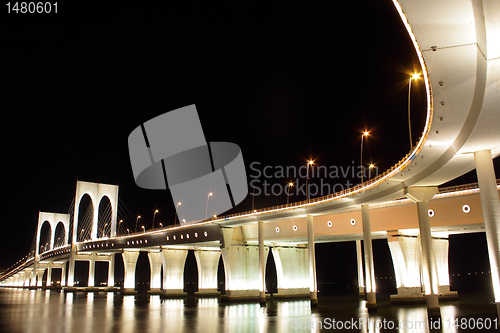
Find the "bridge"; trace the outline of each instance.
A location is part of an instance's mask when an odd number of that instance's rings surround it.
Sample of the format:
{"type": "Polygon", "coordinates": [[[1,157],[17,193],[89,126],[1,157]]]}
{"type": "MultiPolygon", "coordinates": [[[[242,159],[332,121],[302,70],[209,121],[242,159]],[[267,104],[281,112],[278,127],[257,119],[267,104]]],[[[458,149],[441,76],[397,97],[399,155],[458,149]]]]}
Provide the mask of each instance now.
{"type": "Polygon", "coordinates": [[[498,83],[500,79],[500,6],[498,2],[461,0],[423,1],[393,0],[412,41],[422,68],[427,100],[426,120],[422,136],[408,154],[386,172],[357,186],[324,197],[222,217],[216,217],[200,223],[120,236],[117,216],[118,186],[83,182],[77,182],[72,224],[70,214],[39,213],[35,251],[0,276],[2,285],[40,287],[45,268],[49,282],[52,268],[62,268],[66,291],[74,290],[75,261],[85,260],[90,262],[88,286],[93,287],[95,261],[109,261],[108,287],[114,286],[114,253],[121,253],[124,264],[124,293],[133,292],[135,266],[140,250],[148,251],[151,268],[151,290],[174,296],[182,293],[182,269],[188,249],[194,249],[198,265],[200,294],[216,294],[216,265],[221,255],[226,269],[226,299],[256,298],[265,301],[265,264],[270,245],[277,265],[279,296],[309,295],[312,305],[317,304],[317,287],[314,243],[333,241],[357,241],[359,272],[358,276],[361,292],[366,293],[368,309],[375,310],[377,305],[371,238],[387,238],[394,263],[398,292],[393,301],[425,299],[430,314],[439,312],[439,298],[455,296],[449,289],[449,275],[447,271],[448,234],[482,231],[486,233],[494,296],[500,316],[500,206],[497,183],[492,160],[500,154],[499,112],[500,90],[498,83]],[[474,169],[478,174],[478,188],[439,193],[439,186],[474,169]],[[80,225],[80,203],[85,196],[90,197],[93,209],[91,223],[80,225]],[[107,222],[99,221],[99,203],[104,197],[111,203],[111,214],[107,222]],[[46,222],[51,226],[50,242],[40,242],[40,231],[46,222]]]}

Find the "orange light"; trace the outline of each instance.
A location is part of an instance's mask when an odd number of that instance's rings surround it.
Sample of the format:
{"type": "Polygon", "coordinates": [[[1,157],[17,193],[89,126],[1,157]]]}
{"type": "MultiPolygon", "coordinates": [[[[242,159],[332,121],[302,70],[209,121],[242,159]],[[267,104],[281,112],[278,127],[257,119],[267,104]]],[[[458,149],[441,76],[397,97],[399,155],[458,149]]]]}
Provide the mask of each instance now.
{"type": "Polygon", "coordinates": [[[420,74],[419,73],[415,73],[411,75],[411,79],[412,79],[416,80],[420,78],[420,74]]]}

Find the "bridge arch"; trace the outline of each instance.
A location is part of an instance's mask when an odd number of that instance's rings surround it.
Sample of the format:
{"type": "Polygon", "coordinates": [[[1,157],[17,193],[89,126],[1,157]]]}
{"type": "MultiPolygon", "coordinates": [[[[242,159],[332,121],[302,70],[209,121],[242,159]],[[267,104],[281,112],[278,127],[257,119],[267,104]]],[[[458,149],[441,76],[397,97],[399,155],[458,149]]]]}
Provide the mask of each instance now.
{"type": "Polygon", "coordinates": [[[78,209],[75,214],[74,224],[76,225],[76,232],[73,237],[77,236],[76,237],[76,242],[81,242],[86,240],[90,240],[93,230],[93,224],[95,207],[93,197],[87,193],[84,193],[78,202],[78,209]]]}
{"type": "Polygon", "coordinates": [[[82,198],[87,194],[91,199],[93,211],[92,214],[92,225],[88,227],[90,233],[87,239],[98,239],[98,226],[99,208],[102,200],[105,196],[111,205],[110,226],[109,236],[112,237],[116,236],[116,228],[118,193],[118,186],[96,183],[77,181],[77,187],[76,187],[74,215],[73,233],[72,237],[74,242],[81,241],[80,233],[82,228],[78,225],[80,209],[80,205],[82,204],[82,198]]]}
{"type": "Polygon", "coordinates": [[[53,239],[52,237],[53,243],[52,248],[54,249],[60,247],[61,247],[67,244],[67,240],[68,238],[66,234],[67,234],[67,229],[65,225],[62,221],[58,221],[54,230],[54,234],[53,239]]]}
{"type": "Polygon", "coordinates": [[[67,236],[69,221],[69,215],[67,214],[50,213],[44,212],[39,212],[36,241],[36,256],[40,255],[40,248],[43,244],[44,248],[44,252],[49,249],[54,249],[55,245],[54,241],[55,239],[56,228],[61,225],[64,230],[66,242],[61,244],[61,246],[67,244],[67,236]],[[48,235],[42,235],[42,229],[48,224],[50,231],[48,235]]]}
{"type": "Polygon", "coordinates": [[[111,235],[111,218],[113,206],[112,207],[111,201],[108,195],[104,195],[100,200],[98,206],[97,229],[97,238],[110,237],[111,235]]]}
{"type": "Polygon", "coordinates": [[[41,254],[52,249],[52,225],[50,221],[46,220],[44,221],[43,221],[40,227],[38,235],[38,253],[41,254]]]}

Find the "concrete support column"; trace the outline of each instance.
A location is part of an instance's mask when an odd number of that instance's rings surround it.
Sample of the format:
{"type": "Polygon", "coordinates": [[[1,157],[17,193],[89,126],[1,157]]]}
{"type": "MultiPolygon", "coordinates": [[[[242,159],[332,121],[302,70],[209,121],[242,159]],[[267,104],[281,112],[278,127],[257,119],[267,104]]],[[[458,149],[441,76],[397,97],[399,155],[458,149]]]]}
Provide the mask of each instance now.
{"type": "Polygon", "coordinates": [[[360,297],[365,295],[365,286],[363,270],[363,264],[362,253],[361,240],[356,240],[356,250],[357,258],[358,278],[358,289],[360,297]]]}
{"type": "Polygon", "coordinates": [[[94,251],[91,255],[91,257],[89,263],[89,267],[88,286],[89,288],[93,288],[95,285],[95,268],[96,254],[94,251]]]}
{"type": "MultiPolygon", "coordinates": [[[[73,235],[73,244],[71,250],[68,268],[67,290],[74,288],[74,275],[75,271],[76,251],[76,245],[74,244],[76,241],[76,235],[73,235]]],[[[74,233],[76,229],[77,228],[74,228],[74,233]]]]}
{"type": "Polygon", "coordinates": [[[43,275],[45,271],[46,270],[42,268],[41,270],[39,267],[36,273],[36,278],[37,282],[36,283],[36,287],[42,287],[42,283],[43,275]]]}
{"type": "Polygon", "coordinates": [[[115,253],[111,254],[110,259],[108,263],[108,280],[107,285],[108,289],[113,288],[114,288],[115,281],[114,277],[115,259],[115,253]]]}
{"type": "Polygon", "coordinates": [[[161,282],[162,284],[161,277],[162,257],[160,252],[156,252],[148,251],[148,255],[149,259],[151,276],[150,279],[150,293],[157,294],[161,292],[161,282]]]}
{"type": "Polygon", "coordinates": [[[198,292],[194,293],[198,296],[217,296],[221,294],[218,291],[218,285],[217,272],[221,253],[218,251],[201,251],[197,250],[194,252],[197,263],[199,282],[198,288],[198,292]]]}
{"type": "Polygon", "coordinates": [[[421,245],[422,257],[422,274],[425,288],[425,292],[427,296],[427,303],[428,311],[439,311],[438,290],[438,285],[437,263],[436,258],[432,244],[432,238],[430,228],[430,223],[428,213],[428,201],[423,201],[421,202],[417,202],[417,207],[418,213],[421,245]]]}
{"type": "Polygon", "coordinates": [[[416,301],[422,293],[421,282],[420,280],[421,274],[420,268],[421,264],[421,257],[420,240],[416,237],[400,235],[396,235],[387,239],[393,263],[396,279],[397,295],[391,295],[391,303],[416,301]]]}
{"type": "Polygon", "coordinates": [[[313,216],[308,214],[306,218],[307,222],[308,248],[309,275],[310,297],[312,306],[317,306],[318,302],[317,293],[317,284],[316,269],[315,250],[314,235],[314,231],[313,216]]]}
{"type": "Polygon", "coordinates": [[[185,262],[188,252],[187,250],[171,249],[162,249],[161,254],[163,266],[164,278],[163,283],[163,287],[165,291],[165,294],[173,296],[181,296],[187,294],[183,291],[184,289],[184,270],[185,262]]]}
{"type": "Polygon", "coordinates": [[[37,260],[35,256],[33,263],[32,274],[31,273],[30,287],[32,288],[36,288],[37,286],[37,269],[38,265],[37,264],[37,260]]]}
{"type": "Polygon", "coordinates": [[[46,279],[46,287],[51,287],[52,283],[52,272],[53,264],[51,261],[48,265],[46,279]]]}
{"type": "Polygon", "coordinates": [[[258,235],[259,257],[259,275],[260,279],[259,283],[260,301],[261,304],[266,304],[265,285],[265,267],[266,263],[265,261],[264,238],[264,232],[263,221],[258,221],[258,235]]]}
{"type": "Polygon", "coordinates": [[[310,297],[309,264],[308,249],[304,247],[273,247],[272,251],[276,267],[278,288],[278,292],[274,297],[310,297]]]}
{"type": "Polygon", "coordinates": [[[449,267],[448,263],[449,245],[449,240],[445,238],[433,238],[433,245],[436,258],[436,263],[438,278],[438,292],[441,297],[445,296],[449,299],[452,296],[456,296],[459,294],[455,291],[456,292],[450,292],[450,286],[449,267]]]}
{"type": "Polygon", "coordinates": [[[133,294],[137,293],[135,290],[135,274],[137,259],[139,255],[139,251],[124,251],[122,254],[124,265],[124,281],[122,293],[127,294],[133,294]]]}
{"type": "MultiPolygon", "coordinates": [[[[260,299],[260,284],[261,280],[259,266],[259,250],[258,246],[251,246],[245,245],[242,238],[241,227],[234,228],[222,228],[223,240],[221,246],[221,253],[224,261],[226,277],[226,295],[221,298],[224,300],[235,300],[260,299]],[[233,244],[233,236],[235,237],[233,244]]],[[[269,249],[265,248],[264,260],[266,261],[269,249]]]]}
{"type": "Polygon", "coordinates": [[[369,207],[366,205],[361,205],[363,232],[364,251],[365,259],[365,273],[366,283],[367,307],[369,311],[377,311],[376,294],[376,288],[374,268],[372,244],[371,229],[369,210],[369,207]]]}
{"type": "Polygon", "coordinates": [[[33,274],[32,275],[32,270],[30,269],[26,269],[28,270],[25,270],[26,275],[25,276],[25,282],[24,286],[26,287],[30,287],[31,285],[31,278],[33,274]]]}
{"type": "Polygon", "coordinates": [[[474,153],[478,182],[480,190],[480,195],[483,213],[487,242],[494,297],[497,307],[498,316],[500,319],[500,204],[498,192],[496,185],[496,178],[492,160],[491,150],[478,151],[474,153]]]}
{"type": "Polygon", "coordinates": [[[26,275],[25,271],[20,271],[19,274],[19,286],[22,287],[24,286],[26,278],[25,275],[26,275]]]}
{"type": "Polygon", "coordinates": [[[415,202],[417,206],[419,225],[421,247],[422,275],[425,291],[427,303],[427,308],[429,316],[436,316],[440,315],[440,310],[438,296],[438,285],[437,262],[432,239],[430,225],[430,221],[428,213],[428,202],[438,191],[437,187],[414,187],[405,189],[405,196],[415,202]]]}
{"type": "Polygon", "coordinates": [[[66,262],[64,262],[62,266],[61,277],[61,287],[65,287],[66,285],[66,262]]]}

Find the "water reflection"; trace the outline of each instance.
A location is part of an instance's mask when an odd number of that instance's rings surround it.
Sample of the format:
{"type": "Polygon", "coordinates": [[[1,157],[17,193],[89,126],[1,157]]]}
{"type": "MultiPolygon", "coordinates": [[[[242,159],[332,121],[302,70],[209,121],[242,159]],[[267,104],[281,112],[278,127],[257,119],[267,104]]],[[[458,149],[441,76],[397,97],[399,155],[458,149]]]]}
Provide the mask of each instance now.
{"type": "MultiPolygon", "coordinates": [[[[131,296],[109,293],[64,293],[15,289],[0,289],[0,308],[2,320],[2,329],[7,331],[40,333],[77,332],[204,332],[318,332],[332,329],[366,333],[391,331],[408,332],[430,332],[425,305],[417,306],[391,306],[388,301],[379,301],[379,311],[375,313],[367,313],[364,301],[355,297],[347,298],[325,298],[321,300],[319,308],[311,310],[309,300],[270,301],[265,308],[256,303],[230,304],[219,303],[217,298],[162,299],[158,296],[141,295],[131,296]]],[[[495,318],[495,308],[488,308],[487,301],[474,302],[468,309],[466,300],[461,302],[445,303],[441,306],[442,321],[438,332],[456,332],[457,328],[444,324],[465,315],[474,318],[495,318]]]]}

